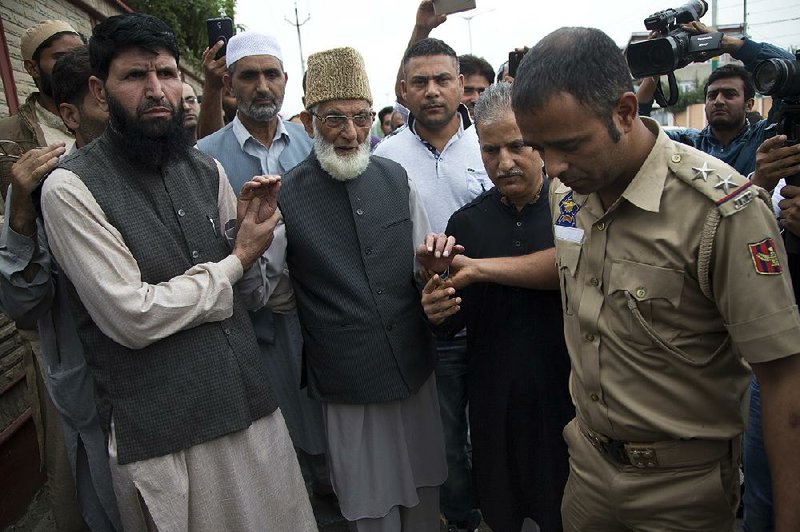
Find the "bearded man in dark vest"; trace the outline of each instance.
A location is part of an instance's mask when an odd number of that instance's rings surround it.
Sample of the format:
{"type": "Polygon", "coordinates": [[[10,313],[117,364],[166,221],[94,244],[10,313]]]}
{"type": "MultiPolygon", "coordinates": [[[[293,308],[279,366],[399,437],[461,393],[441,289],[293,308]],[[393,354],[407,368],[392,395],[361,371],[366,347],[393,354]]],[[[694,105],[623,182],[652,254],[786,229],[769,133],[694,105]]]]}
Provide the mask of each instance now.
{"type": "Polygon", "coordinates": [[[279,178],[258,176],[244,185],[237,200],[219,163],[192,148],[183,130],[182,87],[178,67],[179,54],[175,37],[165,23],[145,14],[114,16],[96,26],[89,47],[93,73],[89,83],[91,92],[109,112],[109,126],[101,137],[63,160],[42,187],[41,206],[51,249],[65,275],[76,326],[94,379],[99,414],[109,436],[110,463],[123,526],[127,530],[160,529],[220,530],[317,530],[288,433],[267,381],[266,372],[246,310],[274,287],[269,278],[250,294],[241,290],[243,274],[261,276],[260,257],[270,245],[279,216],[276,210],[279,178]]]}
{"type": "Polygon", "coordinates": [[[344,515],[360,531],[439,530],[438,491],[447,474],[435,379],[433,339],[421,312],[420,289],[414,271],[421,266],[440,272],[447,268],[454,249],[454,240],[427,234],[429,223],[414,184],[400,165],[382,157],[370,157],[369,132],[374,116],[371,94],[362,58],[353,48],[337,48],[309,56],[303,124],[315,141],[311,155],[284,176],[279,202],[286,228],[287,262],[295,293],[304,340],[304,357],[309,394],[322,401],[332,483],[344,515]],[[439,250],[422,264],[414,262],[415,241],[439,250]]]}

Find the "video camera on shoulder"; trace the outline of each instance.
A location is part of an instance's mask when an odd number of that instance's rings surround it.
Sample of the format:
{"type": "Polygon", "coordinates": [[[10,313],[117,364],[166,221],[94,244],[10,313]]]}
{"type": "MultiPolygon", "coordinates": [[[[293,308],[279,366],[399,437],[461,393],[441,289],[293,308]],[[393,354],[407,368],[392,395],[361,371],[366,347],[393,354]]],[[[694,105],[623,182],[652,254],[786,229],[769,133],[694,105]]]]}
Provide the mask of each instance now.
{"type": "Polygon", "coordinates": [[[664,96],[659,84],[656,96],[659,105],[666,106],[675,104],[678,98],[677,85],[674,75],[674,71],[698,60],[703,60],[708,54],[720,53],[723,34],[719,32],[695,35],[684,30],[680,25],[699,20],[707,11],[709,5],[703,0],[691,0],[681,7],[660,11],[651,15],[644,20],[645,27],[649,30],[659,33],[660,37],[630,44],[626,53],[628,65],[634,78],[668,75],[670,90],[669,101],[664,96]]]}

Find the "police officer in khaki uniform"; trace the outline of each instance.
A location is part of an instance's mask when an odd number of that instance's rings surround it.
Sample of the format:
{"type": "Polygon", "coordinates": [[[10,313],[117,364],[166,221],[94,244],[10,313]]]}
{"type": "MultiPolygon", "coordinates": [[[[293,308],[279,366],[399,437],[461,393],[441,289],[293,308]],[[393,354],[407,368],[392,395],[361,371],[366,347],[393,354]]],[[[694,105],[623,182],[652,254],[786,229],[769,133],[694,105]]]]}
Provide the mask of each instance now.
{"type": "MultiPolygon", "coordinates": [[[[800,530],[800,355],[800,322],[789,277],[785,274],[786,254],[764,192],[715,158],[670,140],[654,121],[639,118],[627,66],[615,43],[598,29],[562,28],[540,41],[521,63],[513,90],[513,106],[524,140],[542,153],[549,173],[558,274],[561,285],[566,338],[572,362],[571,391],[578,415],[563,431],[570,449],[570,475],[562,505],[565,531],[732,530],[738,499],[738,462],[751,365],[762,385],[765,432],[776,496],[776,530],[800,530]]],[[[523,257],[455,261],[463,267],[449,280],[455,286],[482,280],[529,286],[553,279],[552,256],[545,253],[523,257]]]]}

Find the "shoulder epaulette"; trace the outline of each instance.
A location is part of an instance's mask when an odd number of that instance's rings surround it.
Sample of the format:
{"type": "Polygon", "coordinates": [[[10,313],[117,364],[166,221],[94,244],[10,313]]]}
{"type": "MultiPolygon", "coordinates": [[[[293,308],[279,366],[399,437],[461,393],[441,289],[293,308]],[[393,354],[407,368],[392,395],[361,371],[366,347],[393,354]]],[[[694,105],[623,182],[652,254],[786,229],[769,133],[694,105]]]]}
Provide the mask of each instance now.
{"type": "Polygon", "coordinates": [[[726,217],[739,212],[750,204],[755,198],[760,197],[771,207],[771,201],[767,193],[725,163],[692,147],[673,141],[674,150],[668,162],[669,168],[676,177],[696,190],[715,204],[721,216],[726,217]]]}

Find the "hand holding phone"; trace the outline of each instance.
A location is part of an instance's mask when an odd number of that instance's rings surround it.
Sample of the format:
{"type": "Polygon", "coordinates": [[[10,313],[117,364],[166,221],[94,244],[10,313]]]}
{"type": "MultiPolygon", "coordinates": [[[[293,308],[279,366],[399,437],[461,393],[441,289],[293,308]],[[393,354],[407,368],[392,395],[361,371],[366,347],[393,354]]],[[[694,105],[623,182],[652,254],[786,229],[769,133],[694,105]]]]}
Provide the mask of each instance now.
{"type": "Polygon", "coordinates": [[[509,52],[508,69],[508,75],[513,78],[516,77],[516,73],[519,65],[527,50],[523,51],[513,50],[515,51],[509,52]]]}
{"type": "Polygon", "coordinates": [[[470,10],[476,8],[476,0],[433,0],[433,6],[435,15],[447,14],[470,10]]]}
{"type": "Polygon", "coordinates": [[[227,44],[228,40],[234,35],[234,29],[232,20],[227,17],[222,17],[218,18],[212,18],[207,20],[208,43],[209,48],[213,47],[218,41],[222,40],[224,44],[220,50],[216,54],[215,59],[219,59],[226,54],[227,44]]]}

